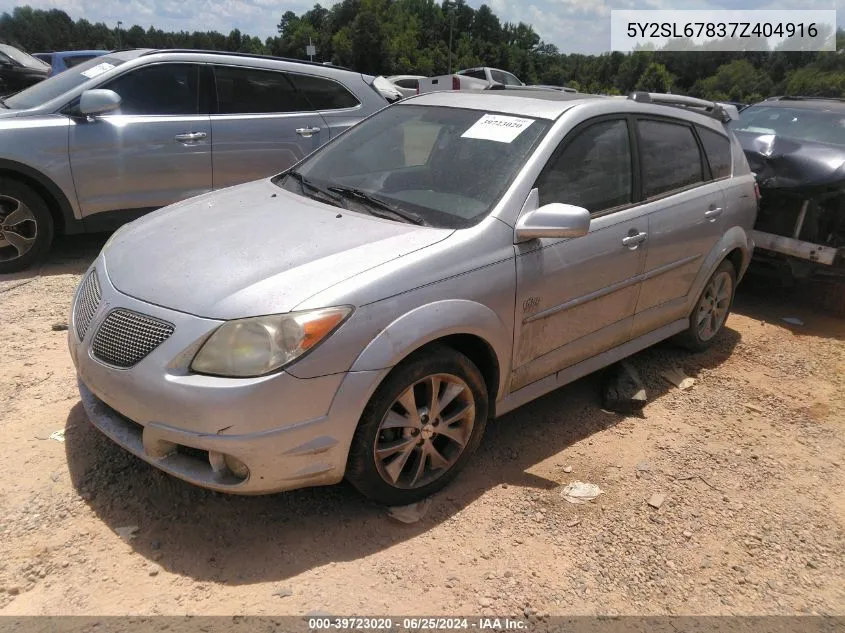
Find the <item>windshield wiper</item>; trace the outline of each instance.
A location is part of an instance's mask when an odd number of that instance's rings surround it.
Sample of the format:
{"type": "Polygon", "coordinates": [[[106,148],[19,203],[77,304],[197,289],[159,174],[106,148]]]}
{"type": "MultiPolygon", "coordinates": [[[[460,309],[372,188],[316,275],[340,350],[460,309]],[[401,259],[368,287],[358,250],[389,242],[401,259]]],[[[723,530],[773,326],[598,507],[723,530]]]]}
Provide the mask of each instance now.
{"type": "Polygon", "coordinates": [[[359,201],[367,203],[370,207],[370,212],[374,215],[388,219],[397,219],[418,225],[424,224],[424,220],[418,216],[378,198],[362,190],[355,188],[340,186],[330,186],[328,190],[359,201]]]}
{"type": "Polygon", "coordinates": [[[304,192],[309,197],[316,200],[321,201],[336,207],[345,208],[345,206],[340,199],[329,191],[313,183],[297,171],[289,171],[286,175],[291,177],[299,182],[304,192]],[[306,193],[310,190],[312,193],[306,193]]]}

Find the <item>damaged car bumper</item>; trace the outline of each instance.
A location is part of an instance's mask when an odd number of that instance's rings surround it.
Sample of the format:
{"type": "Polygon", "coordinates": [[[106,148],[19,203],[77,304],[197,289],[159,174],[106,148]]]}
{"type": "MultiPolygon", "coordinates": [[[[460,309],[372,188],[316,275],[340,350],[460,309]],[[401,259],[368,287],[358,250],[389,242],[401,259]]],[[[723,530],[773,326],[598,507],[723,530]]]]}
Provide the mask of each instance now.
{"type": "Polygon", "coordinates": [[[200,345],[221,322],[162,308],[124,295],[111,285],[102,255],[87,273],[74,300],[68,333],[70,353],[77,370],[80,399],[92,424],[126,450],[167,473],[208,489],[241,494],[262,494],[310,486],[335,484],[342,479],[352,435],[365,402],[360,400],[382,376],[380,372],[347,372],[303,380],[283,372],[257,378],[238,379],[201,375],[189,371],[190,362],[200,345]],[[169,329],[169,336],[157,335],[156,327],[169,329]],[[117,328],[114,324],[115,314],[122,316],[117,328]]]}
{"type": "Polygon", "coordinates": [[[760,206],[753,236],[759,257],[768,258],[778,255],[785,259],[796,276],[808,276],[821,269],[827,274],[845,274],[845,147],[831,143],[796,140],[772,134],[759,134],[737,131],[736,134],[744,150],[750,166],[756,175],[761,194],[760,206]]]}

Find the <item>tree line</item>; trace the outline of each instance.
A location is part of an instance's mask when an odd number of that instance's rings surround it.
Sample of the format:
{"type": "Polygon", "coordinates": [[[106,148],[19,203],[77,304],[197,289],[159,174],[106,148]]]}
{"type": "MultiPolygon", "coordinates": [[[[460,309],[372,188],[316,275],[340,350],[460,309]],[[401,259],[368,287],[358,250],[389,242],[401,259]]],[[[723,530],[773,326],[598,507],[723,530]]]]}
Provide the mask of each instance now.
{"type": "Polygon", "coordinates": [[[845,31],[836,32],[836,52],[747,51],[743,52],[658,50],[641,50],[628,54],[617,52],[595,55],[561,53],[555,45],[543,41],[530,24],[501,21],[487,4],[475,9],[462,0],[342,0],[328,8],[316,4],[305,13],[283,12],[276,27],[277,35],[262,40],[233,29],[228,35],[217,32],[171,32],[137,25],[119,30],[102,23],[71,19],[63,10],[38,10],[25,6],[0,14],[0,40],[32,52],[81,49],[154,48],[189,48],[232,51],[306,59],[306,47],[311,41],[317,48],[317,59],[372,74],[417,74],[429,76],[463,68],[485,65],[509,70],[527,83],[571,86],[585,93],[624,94],[634,90],[671,92],[719,100],[751,102],[773,95],[845,97],[845,31]]]}

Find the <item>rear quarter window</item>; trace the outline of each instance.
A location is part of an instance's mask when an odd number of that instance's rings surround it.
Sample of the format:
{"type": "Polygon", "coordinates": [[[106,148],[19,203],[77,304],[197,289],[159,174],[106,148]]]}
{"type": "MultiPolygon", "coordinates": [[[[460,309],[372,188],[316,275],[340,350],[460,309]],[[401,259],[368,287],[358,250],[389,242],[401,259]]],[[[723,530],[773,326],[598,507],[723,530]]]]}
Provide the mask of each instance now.
{"type": "Polygon", "coordinates": [[[698,133],[705,151],[712,175],[714,179],[729,177],[731,173],[732,160],[731,143],[728,137],[712,130],[697,126],[698,133]]]}
{"type": "Polygon", "coordinates": [[[354,108],[360,104],[359,100],[344,86],[336,81],[325,78],[309,75],[289,74],[290,78],[295,87],[303,94],[315,110],[332,110],[354,108]]]}

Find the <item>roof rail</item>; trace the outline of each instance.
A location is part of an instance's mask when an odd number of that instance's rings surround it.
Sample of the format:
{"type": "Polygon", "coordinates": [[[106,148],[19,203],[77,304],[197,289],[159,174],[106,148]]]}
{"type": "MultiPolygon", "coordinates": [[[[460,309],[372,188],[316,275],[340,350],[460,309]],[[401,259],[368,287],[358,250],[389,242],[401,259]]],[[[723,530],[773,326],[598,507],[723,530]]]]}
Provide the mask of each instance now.
{"type": "Polygon", "coordinates": [[[845,102],[845,98],[837,97],[809,96],[774,96],[766,99],[766,101],[830,101],[845,102]]]}
{"type": "Polygon", "coordinates": [[[637,91],[628,95],[627,99],[642,103],[652,103],[694,110],[725,123],[733,119],[738,119],[737,106],[680,95],[642,92],[637,91]]]}
{"type": "MultiPolygon", "coordinates": [[[[298,63],[307,65],[324,67],[327,65],[321,62],[276,56],[248,53],[217,50],[193,49],[179,49],[153,49],[143,53],[143,56],[161,53],[189,53],[240,57],[250,59],[265,59],[298,63]]],[[[351,69],[344,67],[331,64],[329,66],[336,69],[351,71],[351,69]]]]}

